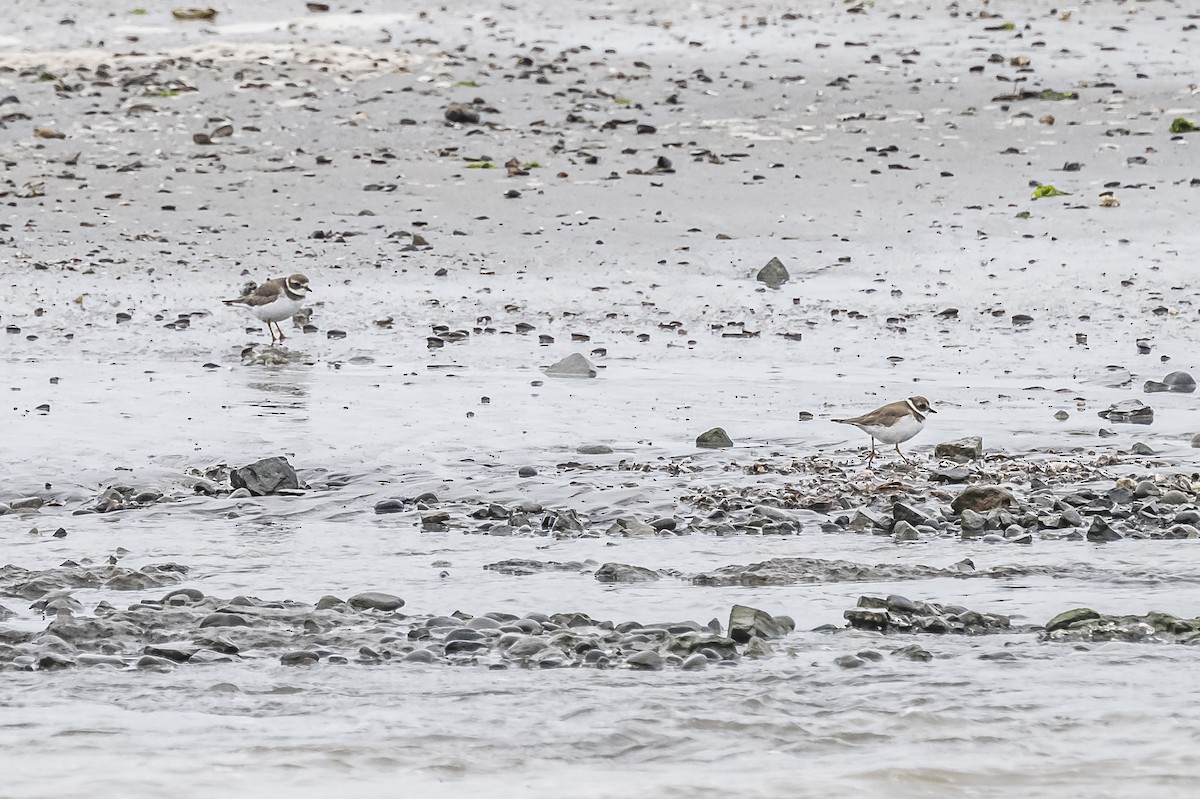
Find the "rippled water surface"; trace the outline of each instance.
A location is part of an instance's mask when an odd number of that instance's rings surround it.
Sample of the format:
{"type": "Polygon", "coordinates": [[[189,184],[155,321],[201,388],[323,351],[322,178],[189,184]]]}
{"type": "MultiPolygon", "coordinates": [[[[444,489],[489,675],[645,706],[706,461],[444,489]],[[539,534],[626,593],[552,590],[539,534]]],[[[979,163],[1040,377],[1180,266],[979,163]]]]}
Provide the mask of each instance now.
{"type": "MultiPolygon", "coordinates": [[[[1196,767],[1196,648],[1161,643],[1041,643],[1033,631],[974,636],[830,633],[861,595],[896,595],[1005,615],[1024,627],[1082,605],[1106,613],[1200,615],[1200,554],[1195,540],[1128,539],[1107,545],[1041,536],[1028,545],[932,536],[912,542],[828,528],[833,514],[797,509],[798,535],[713,534],[705,492],[821,490],[822,473],[852,508],[911,489],[924,506],[944,506],[955,489],[924,483],[935,442],[980,434],[988,452],[1046,466],[1088,462],[1091,483],[1195,471],[1196,396],[1141,393],[1142,383],[1177,369],[1197,374],[1193,138],[1169,134],[1173,117],[1199,118],[1187,54],[1196,45],[1184,10],[1163,2],[1078,7],[1069,20],[1031,3],[952,10],[886,2],[860,7],[613,3],[593,11],[542,4],[395,8],[371,2],[308,13],[287,2],[219,6],[215,23],[180,24],[154,3],[141,14],[58,0],[1,9],[0,95],[6,165],[0,214],[0,503],[37,495],[45,506],[0,516],[3,562],[36,571],[74,564],[183,565],[183,586],[215,597],[308,603],[375,590],[403,597],[405,615],[580,612],[610,622],[726,622],[734,603],[793,617],[797,627],[764,655],[698,671],[512,667],[355,661],[282,666],[278,650],[156,671],[128,666],[2,671],[0,709],[5,796],[320,795],[691,797],[1189,796],[1196,767]],[[692,575],[789,556],[908,566],[1014,566],[1013,575],[706,588],[692,575]],[[289,363],[270,367],[242,354],[266,335],[252,318],[219,304],[249,281],[295,270],[313,279],[311,331],[286,326],[289,363]],[[939,411],[909,450],[920,465],[862,470],[866,436],[830,421],[918,392],[939,411]],[[308,488],[297,495],[239,499],[196,492],[200,474],[282,453],[308,488]],[[485,535],[470,512],[528,501],[581,515],[587,536],[485,535]],[[164,493],[163,501],[111,513],[80,514],[113,484],[164,493]],[[445,530],[422,525],[419,507],[377,515],[376,502],[431,493],[451,517],[445,530]],[[614,521],[668,517],[688,534],[629,538],[607,533],[614,521]],[[657,582],[605,584],[592,575],[609,561],[661,570],[657,582]],[[1110,424],[1096,413],[1129,398],[1154,407],[1153,425],[1110,424]],[[576,351],[597,364],[596,379],[555,379],[542,369],[576,351]],[[443,125],[444,106],[478,97],[488,126],[443,125]],[[520,576],[484,567],[511,559],[576,564],[520,576]],[[775,255],[793,278],[776,291],[752,278],[775,255]],[[695,436],[720,425],[734,448],[697,451],[695,436]],[[1075,101],[1001,98],[1022,90],[1075,90],[1075,101]],[[229,120],[236,135],[209,147],[191,137],[229,120]],[[1071,195],[1030,201],[1031,182],[1054,183],[1071,195]],[[914,641],[933,657],[920,663],[889,654],[914,641]],[[429,346],[439,326],[469,332],[465,340],[429,346]],[[846,669],[836,659],[864,651],[889,655],[846,669]],[[1120,208],[1097,205],[1103,189],[1116,191],[1120,208]],[[43,124],[66,138],[34,138],[43,124]],[[509,157],[530,174],[507,176],[509,157]]],[[[77,616],[162,598],[166,591],[81,587],[77,616]]],[[[0,595],[3,635],[45,630],[48,620],[24,595],[0,595]]]]}

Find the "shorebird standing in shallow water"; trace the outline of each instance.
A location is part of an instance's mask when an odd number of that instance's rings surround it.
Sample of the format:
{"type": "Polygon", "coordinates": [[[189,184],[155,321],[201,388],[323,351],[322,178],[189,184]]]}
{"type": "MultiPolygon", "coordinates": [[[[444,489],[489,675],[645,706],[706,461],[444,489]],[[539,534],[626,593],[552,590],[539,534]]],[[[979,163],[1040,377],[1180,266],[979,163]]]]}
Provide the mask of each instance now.
{"type": "Polygon", "coordinates": [[[308,278],[304,274],[297,273],[285,278],[274,278],[266,281],[251,291],[236,299],[222,300],[225,305],[242,305],[260,320],[266,322],[274,346],[276,342],[275,330],[278,330],[278,341],[282,342],[285,336],[278,323],[291,317],[299,311],[307,294],[311,291],[308,278]]]}
{"type": "Polygon", "coordinates": [[[899,456],[905,463],[912,464],[899,449],[899,444],[916,436],[923,428],[928,414],[936,412],[930,405],[928,400],[922,396],[914,396],[904,400],[884,405],[858,417],[833,420],[834,422],[856,426],[871,436],[871,450],[867,463],[869,469],[875,455],[875,441],[894,445],[899,456]]]}

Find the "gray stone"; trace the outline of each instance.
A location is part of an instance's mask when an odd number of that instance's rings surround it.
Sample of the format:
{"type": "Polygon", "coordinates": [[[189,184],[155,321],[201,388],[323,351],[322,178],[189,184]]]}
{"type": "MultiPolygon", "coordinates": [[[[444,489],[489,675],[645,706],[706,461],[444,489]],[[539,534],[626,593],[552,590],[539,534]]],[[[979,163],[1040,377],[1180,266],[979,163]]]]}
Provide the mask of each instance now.
{"type": "Polygon", "coordinates": [[[911,661],[920,662],[928,662],[933,659],[933,655],[922,647],[916,644],[912,644],[895,649],[891,652],[892,656],[906,659],[911,661]]]}
{"type": "Polygon", "coordinates": [[[1186,504],[1190,502],[1191,498],[1184,492],[1177,489],[1173,489],[1164,493],[1159,500],[1162,504],[1173,505],[1186,504]]]}
{"type": "Polygon", "coordinates": [[[345,601],[337,597],[330,595],[323,595],[317,602],[315,606],[316,610],[332,610],[345,611],[348,606],[345,601]]]}
{"type": "Polygon", "coordinates": [[[280,658],[281,665],[290,666],[305,666],[314,664],[320,661],[320,653],[310,650],[297,650],[284,653],[280,658]]]}
{"type": "Polygon", "coordinates": [[[544,649],[549,645],[542,639],[532,635],[520,635],[506,648],[505,653],[509,656],[518,658],[531,657],[544,649]]]}
{"type": "Polygon", "coordinates": [[[981,436],[970,436],[937,444],[935,448],[935,457],[948,459],[963,462],[980,459],[983,454],[983,441],[981,436]]]}
{"type": "Polygon", "coordinates": [[[931,479],[941,482],[950,483],[959,483],[966,482],[970,477],[971,473],[969,468],[962,466],[958,466],[933,470],[930,475],[931,479]]]}
{"type": "Polygon", "coordinates": [[[386,593],[372,591],[358,594],[349,598],[347,602],[351,607],[360,610],[394,611],[404,606],[404,600],[397,596],[386,593]]]}
{"type": "Polygon", "coordinates": [[[765,266],[760,269],[756,276],[757,281],[765,284],[769,287],[775,289],[779,288],[791,278],[783,263],[776,257],[772,257],[765,266]]]}
{"type": "MultiPolygon", "coordinates": [[[[1173,523],[1180,524],[1195,525],[1200,526],[1200,511],[1193,509],[1185,509],[1177,513],[1173,519],[1173,523]]],[[[0,612],[0,621],[4,615],[0,612]]]]}
{"type": "Polygon", "coordinates": [[[578,447],[577,450],[578,454],[593,455],[611,454],[613,451],[612,447],[602,444],[596,444],[592,445],[583,445],[578,447]]]}
{"type": "Polygon", "coordinates": [[[597,581],[608,583],[628,583],[656,581],[660,579],[658,573],[650,569],[638,566],[610,562],[602,565],[593,575],[597,581]]]}
{"type": "Polygon", "coordinates": [[[199,624],[199,628],[216,627],[224,626],[229,627],[250,627],[250,623],[245,617],[238,614],[222,612],[210,614],[204,617],[199,624]]]}
{"type": "Polygon", "coordinates": [[[1113,529],[1105,519],[1100,516],[1094,516],[1090,526],[1086,534],[1086,540],[1096,542],[1108,542],[1120,540],[1124,537],[1117,531],[1113,529]]]}
{"type": "Polygon", "coordinates": [[[835,659],[834,663],[838,666],[846,669],[857,668],[862,666],[867,662],[854,655],[844,655],[835,659]]]}
{"type": "Polygon", "coordinates": [[[1045,628],[1047,632],[1052,632],[1059,629],[1064,629],[1076,624],[1101,618],[1100,614],[1094,610],[1089,608],[1078,608],[1066,611],[1057,615],[1046,624],[1045,628]]]}
{"type": "Polygon", "coordinates": [[[426,664],[434,663],[435,655],[430,651],[426,649],[418,649],[410,652],[403,658],[403,662],[409,663],[426,664]]]}
{"type": "Polygon", "coordinates": [[[851,530],[862,531],[877,529],[882,529],[887,526],[884,517],[871,510],[866,508],[862,508],[856,512],[850,521],[849,526],[851,530]]]}
{"type": "Polygon", "coordinates": [[[595,366],[583,355],[579,353],[573,353],[545,369],[545,375],[568,378],[593,378],[597,376],[598,372],[595,366]]]}
{"type": "Polygon", "coordinates": [[[1196,381],[1188,372],[1176,371],[1168,374],[1161,382],[1147,381],[1144,387],[1145,393],[1151,393],[1167,391],[1182,393],[1193,393],[1196,388],[1196,381]]]}
{"type": "Polygon", "coordinates": [[[1158,496],[1161,492],[1155,483],[1149,480],[1142,480],[1136,484],[1134,491],[1134,496],[1138,498],[1144,498],[1152,496],[1158,496]]]}
{"type": "Polygon", "coordinates": [[[715,427],[701,434],[696,440],[696,446],[699,448],[725,448],[732,447],[733,443],[724,429],[720,427],[715,427]]]}
{"type": "Polygon", "coordinates": [[[892,507],[892,517],[897,522],[903,521],[915,526],[923,524],[929,524],[930,518],[927,514],[903,502],[895,502],[892,507]]]}
{"type": "MultiPolygon", "coordinates": [[[[480,640],[468,640],[461,638],[448,639],[445,645],[445,652],[447,655],[462,654],[471,654],[488,648],[488,644],[480,640]]],[[[455,631],[459,633],[471,631],[455,631]]]]}
{"type": "Polygon", "coordinates": [[[145,646],[142,652],[146,655],[167,659],[177,663],[187,662],[201,647],[191,643],[172,642],[145,646]]]}
{"type": "Polygon", "coordinates": [[[9,508],[13,511],[22,510],[35,510],[41,508],[45,502],[41,497],[35,496],[15,499],[9,504],[9,508]]]}
{"type": "Polygon", "coordinates": [[[983,531],[987,525],[987,518],[981,514],[968,508],[964,508],[960,515],[961,523],[964,533],[969,532],[977,533],[983,531]]]}
{"type": "Polygon", "coordinates": [[[684,659],[680,667],[684,671],[688,671],[701,670],[706,668],[710,661],[708,657],[700,652],[697,652],[684,659]]]}
{"type": "Polygon", "coordinates": [[[1098,416],[1115,423],[1152,424],[1154,415],[1153,409],[1137,399],[1131,399],[1118,402],[1112,405],[1106,410],[1098,412],[1098,416]]]}
{"type": "Polygon", "coordinates": [[[747,643],[743,655],[748,658],[757,659],[763,658],[769,656],[773,651],[772,646],[762,639],[757,637],[753,637],[747,643]]]}
{"type": "Polygon", "coordinates": [[[634,669],[647,670],[662,670],[664,663],[662,656],[652,650],[644,650],[634,654],[627,659],[627,664],[634,669]]]}
{"type": "Polygon", "coordinates": [[[403,499],[397,498],[390,498],[378,501],[374,507],[375,514],[386,514],[402,512],[405,510],[405,503],[403,499]]]}
{"type": "Polygon", "coordinates": [[[172,591],[165,595],[162,600],[163,604],[180,605],[193,604],[204,600],[204,594],[199,590],[192,588],[181,588],[172,591]]]}
{"type": "Polygon", "coordinates": [[[998,486],[969,486],[959,493],[953,501],[951,507],[954,513],[961,514],[963,510],[968,509],[978,512],[984,512],[997,508],[1008,507],[1016,502],[1015,497],[1007,490],[998,486]]]}
{"type": "Polygon", "coordinates": [[[295,490],[300,488],[296,473],[285,457],[278,456],[264,459],[230,472],[230,483],[235,488],[246,488],[252,495],[261,496],[273,494],[283,490],[295,490]]]}
{"type": "Polygon", "coordinates": [[[764,611],[742,605],[734,605],[731,610],[728,626],[729,637],[739,643],[747,643],[752,636],[765,639],[782,637],[792,630],[795,626],[788,627],[785,619],[774,617],[764,611]]]}
{"type": "Polygon", "coordinates": [[[521,466],[518,471],[518,477],[525,478],[529,478],[537,476],[538,472],[536,468],[532,466],[521,466]]]}
{"type": "Polygon", "coordinates": [[[1157,454],[1152,448],[1143,442],[1135,442],[1131,448],[1131,453],[1140,456],[1153,456],[1157,454]]]}
{"type": "Polygon", "coordinates": [[[1191,448],[1200,448],[1200,433],[1197,433],[1191,438],[1190,443],[1191,448]]]}
{"type": "Polygon", "coordinates": [[[892,532],[892,538],[896,541],[914,541],[920,539],[920,533],[913,525],[906,521],[900,520],[893,525],[892,532]]]}

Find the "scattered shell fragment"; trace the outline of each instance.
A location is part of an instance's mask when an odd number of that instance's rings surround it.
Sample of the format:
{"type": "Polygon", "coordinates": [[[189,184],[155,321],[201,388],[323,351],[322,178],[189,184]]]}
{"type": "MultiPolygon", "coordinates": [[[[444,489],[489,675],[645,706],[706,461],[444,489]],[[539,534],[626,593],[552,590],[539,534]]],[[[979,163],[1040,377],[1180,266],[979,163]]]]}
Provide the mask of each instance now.
{"type": "Polygon", "coordinates": [[[1120,207],[1120,201],[1116,198],[1114,193],[1110,191],[1101,194],[1099,198],[1099,203],[1100,207],[1120,207]]]}
{"type": "Polygon", "coordinates": [[[38,126],[33,129],[34,136],[37,138],[46,139],[62,139],[67,138],[65,134],[50,127],[38,126]]]}

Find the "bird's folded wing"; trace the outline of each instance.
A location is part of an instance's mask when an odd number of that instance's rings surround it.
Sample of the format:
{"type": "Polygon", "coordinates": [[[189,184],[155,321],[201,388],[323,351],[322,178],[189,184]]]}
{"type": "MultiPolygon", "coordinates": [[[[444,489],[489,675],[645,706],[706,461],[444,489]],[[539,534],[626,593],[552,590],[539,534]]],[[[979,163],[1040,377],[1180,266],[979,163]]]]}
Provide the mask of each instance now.
{"type": "Polygon", "coordinates": [[[253,307],[265,305],[270,303],[277,299],[282,290],[279,284],[269,281],[263,283],[253,291],[235,300],[225,302],[242,304],[253,307]]]}

